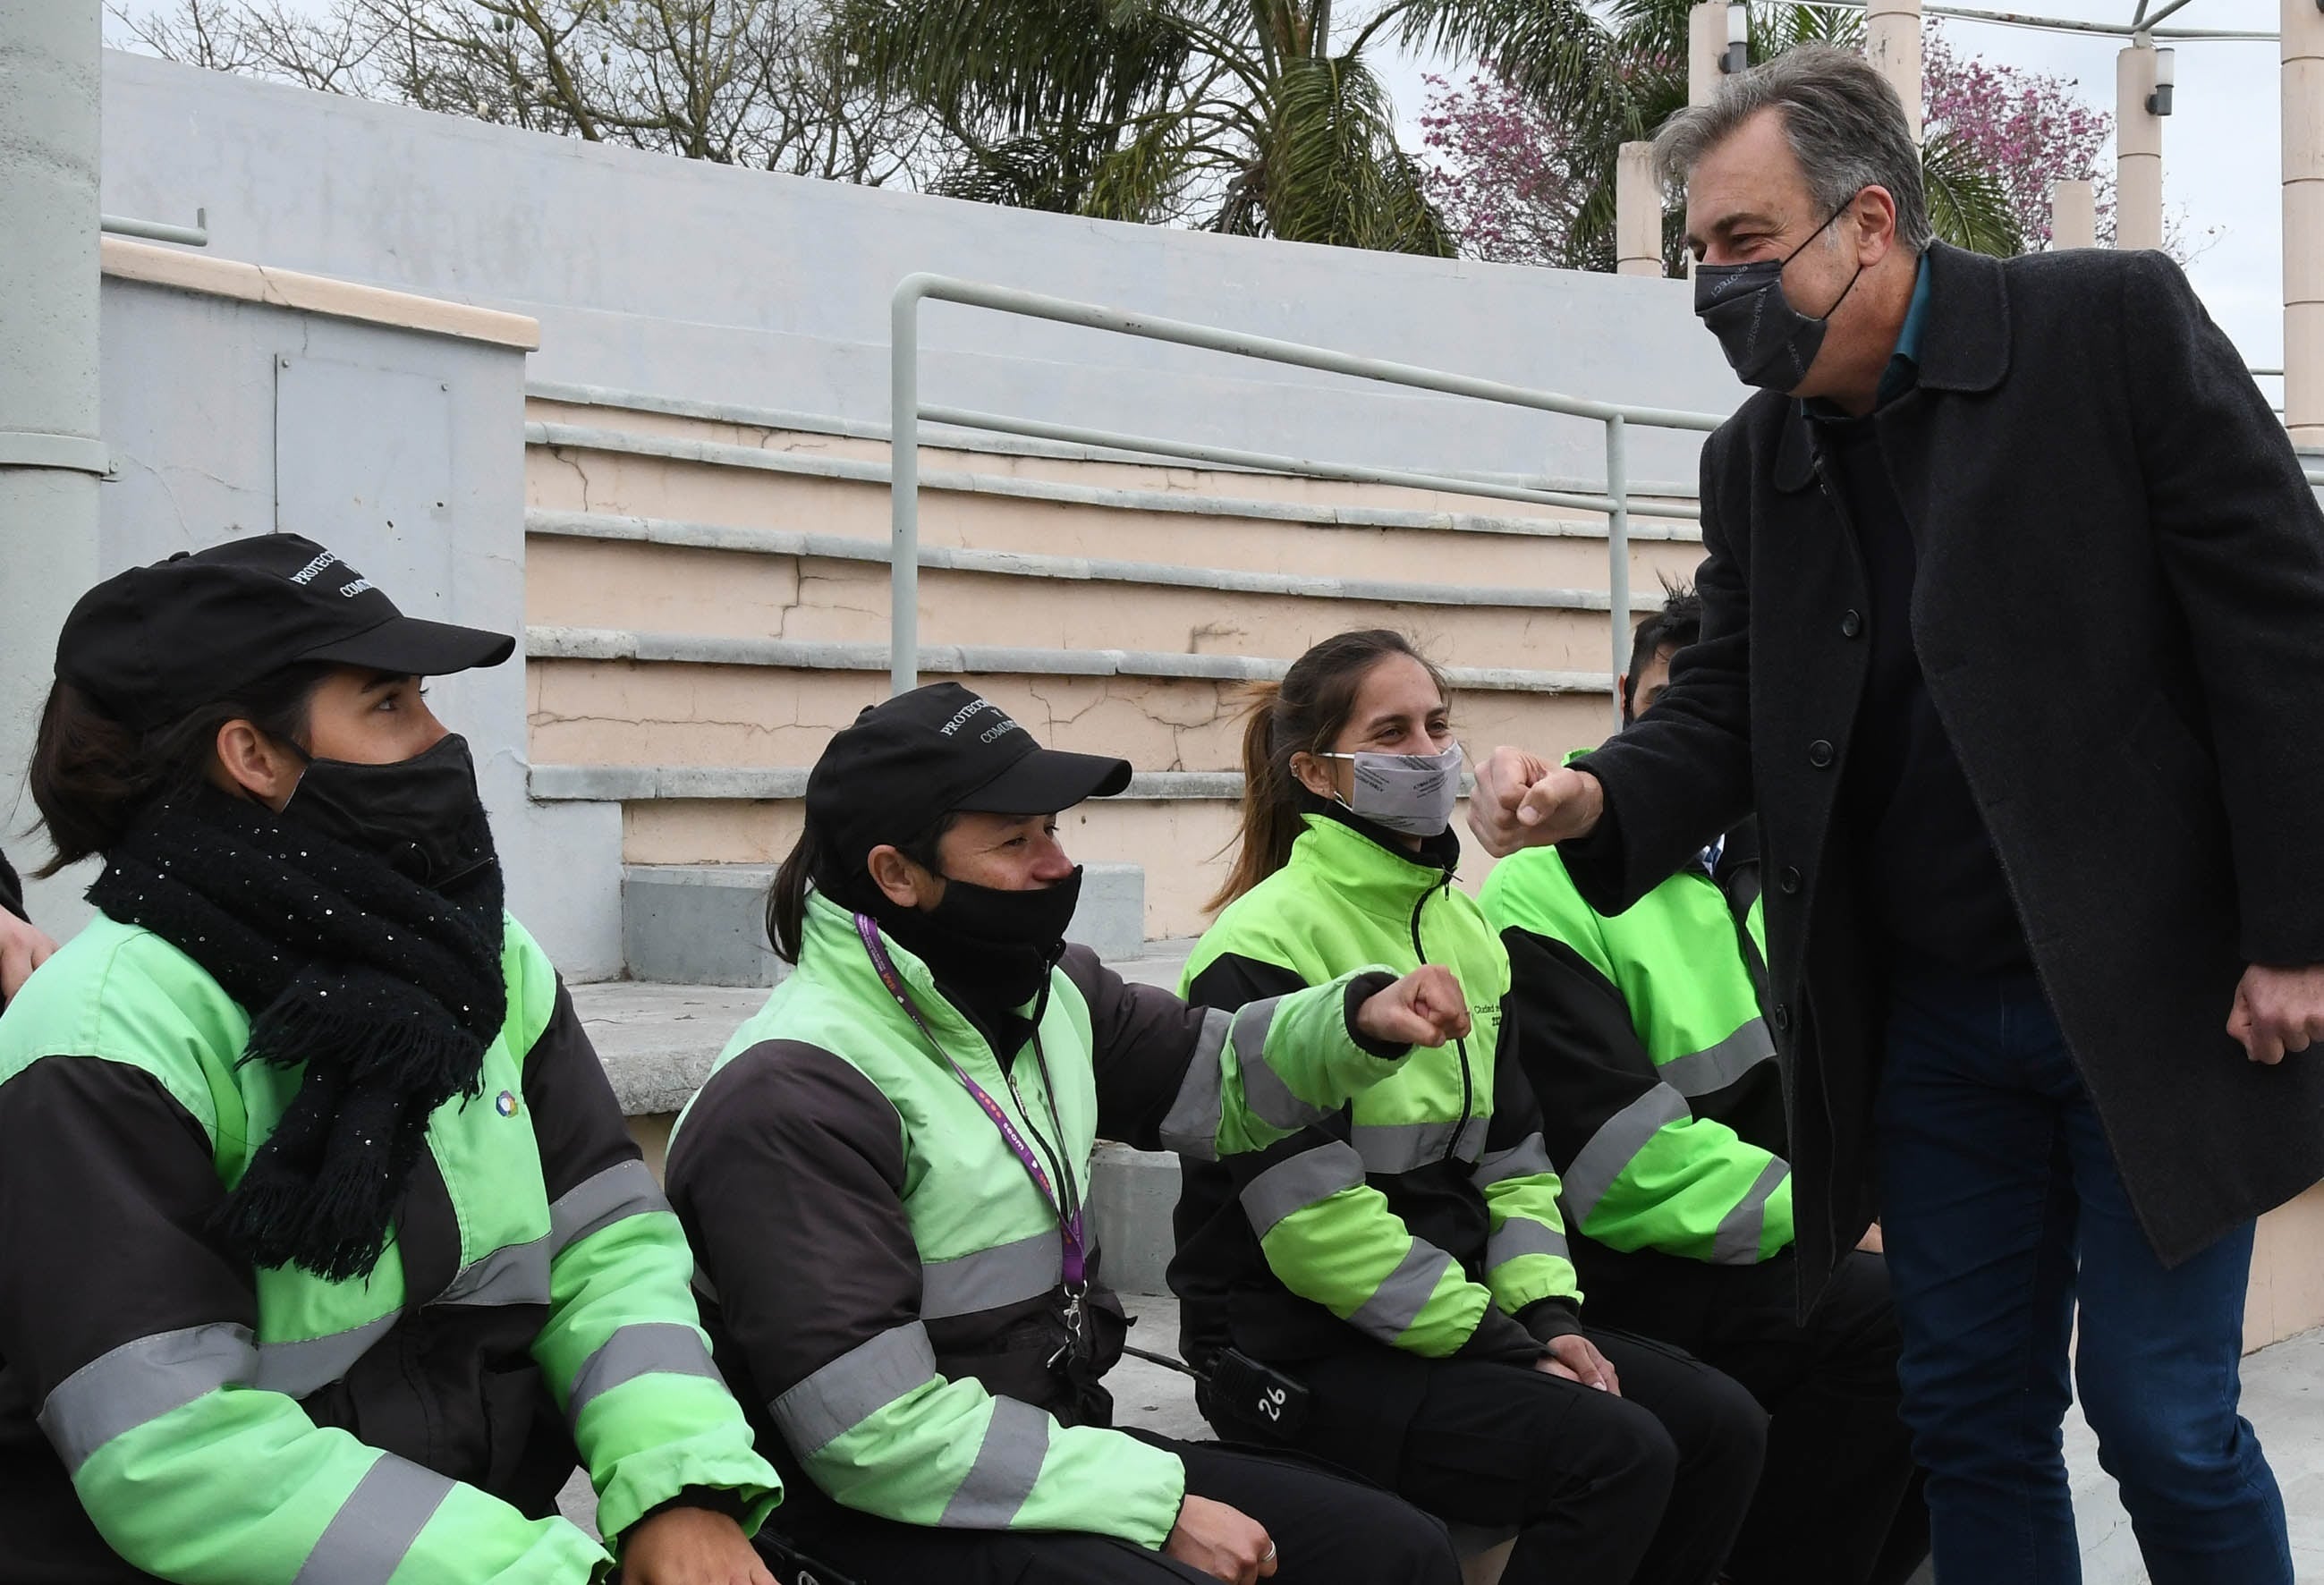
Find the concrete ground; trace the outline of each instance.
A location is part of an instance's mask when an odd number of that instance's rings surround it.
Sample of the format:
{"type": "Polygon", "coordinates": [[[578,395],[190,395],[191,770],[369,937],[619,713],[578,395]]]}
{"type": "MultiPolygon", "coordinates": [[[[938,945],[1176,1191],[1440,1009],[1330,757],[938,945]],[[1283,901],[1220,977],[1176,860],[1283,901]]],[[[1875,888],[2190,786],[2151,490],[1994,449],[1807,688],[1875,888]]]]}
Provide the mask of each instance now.
{"type": "MultiPolygon", "coordinates": [[[[2324,1585],[2324,1330],[2258,1351],[2245,1361],[2244,1412],[2258,1431],[2282,1489],[2289,1514],[2297,1585],[2324,1585]]],[[[2147,1580],[2128,1522],[2115,1499],[2113,1485],[2097,1463],[2095,1440],[2076,1412],[2067,1423],[2067,1449],[2084,1558],[2084,1585],[2144,1585],[2147,1580]]],[[[1189,1440],[1207,1440],[1212,1433],[1196,1413],[1189,1380],[1159,1366],[1128,1358],[1107,1378],[1120,1423],[1189,1440]]],[[[1130,1343],[1154,1352],[1176,1355],[1177,1304],[1166,1297],[1133,1297],[1125,1302],[1135,1319],[1130,1343]]],[[[566,1513],[586,1525],[594,1508],[586,1483],[577,1476],[564,1496],[566,1513]]]]}

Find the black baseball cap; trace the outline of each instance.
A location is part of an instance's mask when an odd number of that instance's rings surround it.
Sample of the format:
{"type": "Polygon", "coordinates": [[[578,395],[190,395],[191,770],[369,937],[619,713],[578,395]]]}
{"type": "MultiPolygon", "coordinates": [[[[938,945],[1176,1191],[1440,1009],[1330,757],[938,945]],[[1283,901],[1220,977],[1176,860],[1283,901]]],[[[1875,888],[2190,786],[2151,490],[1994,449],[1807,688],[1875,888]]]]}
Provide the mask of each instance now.
{"type": "Polygon", "coordinates": [[[500,664],[514,650],[512,636],[404,616],[387,594],[332,552],[297,534],[272,533],[241,539],[125,571],[94,586],[76,604],[59,635],[56,676],[89,695],[119,722],[143,731],[165,724],[286,666],[309,661],[335,662],[400,675],[436,676],[500,664]]]}
{"type": "Polygon", "coordinates": [[[1131,766],[1124,760],[1046,749],[999,706],[955,682],[925,686],[864,709],[852,725],[836,733],[808,775],[805,811],[821,843],[851,871],[875,846],[911,841],[954,811],[1034,816],[1062,811],[1093,797],[1118,795],[1130,780],[1131,766]]]}

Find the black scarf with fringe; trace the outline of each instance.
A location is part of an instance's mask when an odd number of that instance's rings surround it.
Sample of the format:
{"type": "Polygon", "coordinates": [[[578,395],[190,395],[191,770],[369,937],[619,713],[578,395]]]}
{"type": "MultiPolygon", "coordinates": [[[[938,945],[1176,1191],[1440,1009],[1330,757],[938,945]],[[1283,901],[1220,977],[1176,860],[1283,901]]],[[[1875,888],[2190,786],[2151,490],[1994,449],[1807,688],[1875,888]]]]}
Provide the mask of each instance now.
{"type": "MultiPolygon", "coordinates": [[[[409,880],[380,857],[305,828],[257,805],[208,789],[159,804],[112,852],[88,898],[110,917],[151,930],[193,958],[252,1018],[244,1060],[303,1073],[294,1097],[211,1224],[230,1249],[263,1268],[292,1264],[329,1281],[367,1274],[380,1258],[433,1111],[454,1096],[477,1094],[484,1053],[504,1022],[503,883],[497,862],[485,863],[441,893],[409,880]]],[[[481,806],[474,851],[492,852],[481,806]]]]}

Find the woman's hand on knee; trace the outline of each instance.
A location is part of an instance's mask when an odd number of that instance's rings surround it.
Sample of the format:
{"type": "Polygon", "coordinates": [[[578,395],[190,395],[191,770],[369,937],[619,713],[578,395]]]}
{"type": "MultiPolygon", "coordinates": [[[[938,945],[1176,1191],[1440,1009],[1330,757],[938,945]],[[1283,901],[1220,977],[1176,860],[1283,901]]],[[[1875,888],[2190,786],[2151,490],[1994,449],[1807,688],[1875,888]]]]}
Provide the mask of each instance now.
{"type": "Polygon", "coordinates": [[[1573,1333],[1554,1338],[1545,1345],[1545,1352],[1534,1368],[1539,1371],[1620,1396],[1618,1377],[1611,1362],[1582,1334],[1573,1333]]]}
{"type": "Polygon", "coordinates": [[[778,1585],[737,1522],[728,1516],[706,1509],[679,1507],[667,1509],[636,1524],[624,1536],[622,1553],[622,1585],[778,1585]]]}
{"type": "Polygon", "coordinates": [[[1184,1499],[1178,1518],[1163,1549],[1165,1554],[1231,1585],[1250,1585],[1277,1572],[1276,1549],[1263,1526],[1228,1505],[1189,1494],[1184,1499]]]}

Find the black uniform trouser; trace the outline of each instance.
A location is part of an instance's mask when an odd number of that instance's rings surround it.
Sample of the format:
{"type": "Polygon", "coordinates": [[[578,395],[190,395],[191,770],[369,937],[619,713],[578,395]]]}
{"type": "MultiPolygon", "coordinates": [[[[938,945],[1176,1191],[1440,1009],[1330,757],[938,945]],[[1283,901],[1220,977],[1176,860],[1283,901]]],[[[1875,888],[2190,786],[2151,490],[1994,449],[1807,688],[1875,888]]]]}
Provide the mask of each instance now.
{"type": "Polygon", "coordinates": [[[1897,1404],[1898,1331],[1891,1306],[1886,1262],[1878,1255],[1851,1254],[1804,1325],[1797,1320],[1797,1266],[1789,1254],[1753,1267],[1716,1267],[1651,1253],[1625,1255],[1593,1248],[1576,1251],[1591,1319],[1658,1337],[1715,1366],[1748,1389],[1771,1416],[1761,1490],[1728,1566],[1735,1585],[1902,1585],[1928,1554],[1929,1520],[1897,1404]]]}
{"type": "MultiPolygon", "coordinates": [[[[1355,1470],[1460,1528],[1470,1544],[1517,1534],[1503,1585],[1711,1585],[1743,1521],[1759,1473],[1766,1417],[1746,1392],[1717,1372],[1666,1345],[1592,1328],[1587,1332],[1619,1374],[1620,1397],[1509,1362],[1424,1359],[1373,1344],[1324,1360],[1282,1367],[1310,1387],[1310,1409],[1294,1445],[1355,1470]]],[[[1222,1433],[1255,1435],[1248,1427],[1220,1423],[1222,1433]]]]}
{"type": "MultiPolygon", "coordinates": [[[[1302,1462],[1248,1449],[1176,1442],[1134,1431],[1126,1433],[1178,1454],[1185,1466],[1187,1493],[1231,1505],[1265,1528],[1278,1552],[1273,1585],[1460,1585],[1459,1565],[1443,1525],[1389,1493],[1302,1462]]],[[[949,1530],[907,1525],[841,1509],[794,1539],[802,1550],[866,1585],[1214,1585],[1211,1577],[1160,1553],[1119,1539],[1089,1534],[949,1530]]]]}

